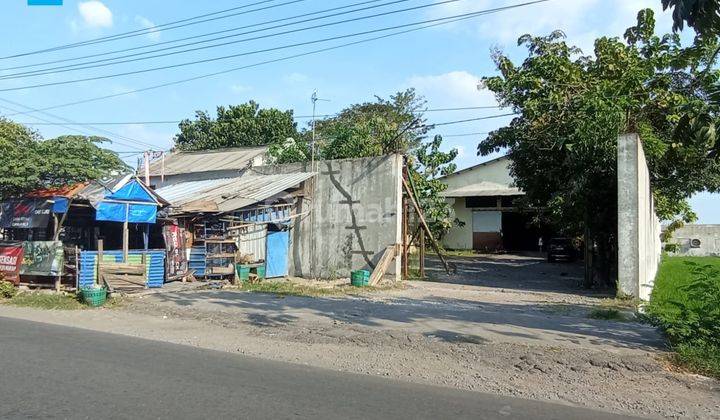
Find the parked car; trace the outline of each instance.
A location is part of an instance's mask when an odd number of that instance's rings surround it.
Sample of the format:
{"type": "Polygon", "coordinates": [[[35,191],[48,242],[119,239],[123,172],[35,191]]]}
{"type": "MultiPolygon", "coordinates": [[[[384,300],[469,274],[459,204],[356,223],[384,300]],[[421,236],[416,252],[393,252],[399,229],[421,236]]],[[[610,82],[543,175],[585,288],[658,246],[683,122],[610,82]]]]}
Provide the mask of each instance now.
{"type": "Polygon", "coordinates": [[[547,258],[548,262],[554,262],[558,260],[562,260],[572,262],[577,258],[577,251],[571,238],[551,238],[548,245],[547,258]]]}

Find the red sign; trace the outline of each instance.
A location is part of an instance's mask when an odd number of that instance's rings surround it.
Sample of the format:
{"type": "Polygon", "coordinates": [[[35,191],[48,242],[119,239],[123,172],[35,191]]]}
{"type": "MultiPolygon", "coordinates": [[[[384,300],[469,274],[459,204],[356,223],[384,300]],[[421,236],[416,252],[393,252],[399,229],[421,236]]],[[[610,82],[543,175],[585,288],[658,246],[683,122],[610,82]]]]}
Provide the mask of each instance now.
{"type": "Polygon", "coordinates": [[[0,245],[0,272],[3,275],[5,280],[18,284],[20,279],[19,274],[20,269],[23,259],[23,249],[22,245],[0,245]]]}

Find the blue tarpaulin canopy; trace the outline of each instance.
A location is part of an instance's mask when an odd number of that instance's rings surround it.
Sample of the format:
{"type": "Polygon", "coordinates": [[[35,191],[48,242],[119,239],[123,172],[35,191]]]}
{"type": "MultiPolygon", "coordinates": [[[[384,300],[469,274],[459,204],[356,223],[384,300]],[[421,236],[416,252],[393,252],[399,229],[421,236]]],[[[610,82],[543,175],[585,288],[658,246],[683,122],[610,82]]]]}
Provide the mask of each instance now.
{"type": "Polygon", "coordinates": [[[136,223],[156,223],[157,207],[162,204],[159,197],[137,179],[132,179],[122,187],[108,195],[97,204],[96,211],[96,220],[101,221],[125,222],[136,223]]]}

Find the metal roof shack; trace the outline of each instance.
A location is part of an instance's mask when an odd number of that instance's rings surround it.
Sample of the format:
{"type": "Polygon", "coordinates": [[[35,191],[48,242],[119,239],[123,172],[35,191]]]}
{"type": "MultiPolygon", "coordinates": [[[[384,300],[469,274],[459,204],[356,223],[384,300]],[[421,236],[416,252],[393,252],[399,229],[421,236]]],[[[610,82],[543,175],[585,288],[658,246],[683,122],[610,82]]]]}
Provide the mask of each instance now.
{"type": "Polygon", "coordinates": [[[157,189],[156,193],[172,203],[170,211],[171,215],[194,213],[225,213],[241,209],[274,197],[283,192],[298,186],[316,174],[312,172],[297,172],[299,173],[264,175],[245,174],[239,177],[183,182],[157,189]]]}
{"type": "MultiPolygon", "coordinates": [[[[256,147],[229,148],[207,151],[186,151],[174,152],[164,158],[152,161],[149,168],[150,176],[155,177],[200,173],[205,172],[238,171],[253,166],[265,164],[268,146],[256,147]]],[[[141,175],[144,169],[140,171],[141,175]]]]}

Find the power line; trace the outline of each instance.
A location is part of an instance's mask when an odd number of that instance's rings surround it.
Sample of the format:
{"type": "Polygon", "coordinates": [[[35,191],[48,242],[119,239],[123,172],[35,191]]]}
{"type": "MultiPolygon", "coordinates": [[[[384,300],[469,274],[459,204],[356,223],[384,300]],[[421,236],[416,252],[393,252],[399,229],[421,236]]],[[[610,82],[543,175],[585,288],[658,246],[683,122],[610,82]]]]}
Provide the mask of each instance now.
{"type": "MultiPolygon", "coordinates": [[[[84,135],[91,136],[96,136],[91,132],[84,130],[75,128],[69,124],[64,124],[60,123],[59,125],[70,130],[84,135]]],[[[118,141],[116,140],[111,140],[111,142],[119,144],[130,147],[136,146],[135,145],[118,141]]],[[[14,112],[19,112],[18,110],[3,104],[2,108],[7,109],[14,112]]],[[[44,122],[50,123],[50,121],[34,115],[31,117],[44,122]]],[[[0,101],[6,102],[13,103],[12,101],[8,101],[0,98],[0,101]]],[[[19,103],[18,106],[25,107],[19,103]]]]}
{"type": "MultiPolygon", "coordinates": [[[[368,0],[343,6],[277,19],[242,26],[224,30],[218,31],[150,44],[106,52],[99,53],[76,57],[18,66],[0,68],[0,71],[37,67],[42,65],[53,64],[70,61],[75,61],[87,58],[91,58],[148,48],[190,40],[230,32],[235,32],[239,30],[305,17],[344,9],[351,7],[379,2],[383,0],[368,0]]],[[[383,4],[350,11],[328,15],[312,19],[290,23],[289,25],[293,25],[319,19],[323,19],[349,13],[352,13],[372,8],[383,7],[387,4],[383,4]]],[[[388,4],[398,3],[411,0],[399,0],[388,4]]],[[[204,41],[207,42],[223,38],[216,38],[204,41]]],[[[179,48],[185,45],[170,47],[171,48],[179,48]]],[[[265,28],[257,31],[272,29],[274,28],[265,28]]],[[[116,59],[121,57],[114,57],[110,59],[116,59]]],[[[144,53],[150,53],[154,51],[149,51],[144,53]]]]}
{"type": "MultiPolygon", "coordinates": [[[[1,92],[22,90],[92,81],[145,73],[162,70],[183,67],[190,65],[212,62],[222,60],[266,52],[274,51],[336,40],[365,35],[391,30],[432,23],[443,24],[449,23],[454,19],[470,18],[492,13],[517,7],[521,5],[514,5],[501,8],[491,9],[422,21],[365,31],[298,43],[241,53],[170,65],[112,74],[77,79],[0,89],[1,92]]],[[[535,0],[535,1],[523,4],[524,5],[544,2],[549,0],[535,0]]]]}
{"type": "Polygon", "coordinates": [[[516,115],[518,115],[514,113],[508,113],[504,114],[499,114],[490,116],[480,117],[468,119],[452,121],[432,124],[425,124],[425,126],[439,126],[452,125],[461,123],[477,121],[482,120],[498,118],[516,115]]]}
{"type": "MultiPolygon", "coordinates": [[[[0,98],[0,101],[29,110],[36,111],[43,115],[63,121],[69,125],[73,125],[75,121],[62,117],[47,112],[35,110],[36,109],[26,105],[6,99],[0,98]]],[[[103,129],[89,125],[90,128],[102,133],[115,137],[123,139],[141,146],[152,146],[151,144],[129,137],[125,136],[103,129]]],[[[50,121],[44,120],[45,123],[50,123],[50,121]]]]}
{"type": "Polygon", "coordinates": [[[490,133],[488,132],[476,132],[474,133],[468,133],[456,134],[442,135],[443,138],[466,137],[472,137],[482,135],[486,135],[490,133]]]}
{"type": "Polygon", "coordinates": [[[179,23],[187,22],[209,16],[262,4],[270,3],[277,0],[266,0],[211,13],[197,16],[173,22],[153,26],[152,28],[145,28],[127,32],[74,43],[66,44],[49,48],[1,57],[0,60],[20,57],[74,48],[119,40],[149,34],[158,31],[159,27],[166,31],[171,29],[175,29],[207,22],[269,9],[301,2],[308,0],[294,0],[279,4],[228,15],[172,26],[179,23]]]}
{"type": "MultiPolygon", "coordinates": [[[[340,44],[333,46],[304,52],[287,56],[262,61],[251,64],[235,67],[215,72],[202,74],[200,75],[155,85],[148,86],[123,92],[84,99],[55,105],[40,109],[40,111],[44,111],[95,102],[138,93],[186,83],[194,81],[270,64],[281,62],[318,54],[343,48],[367,43],[438,26],[470,19],[483,15],[544,2],[550,0],[538,0],[534,1],[521,3],[490,11],[473,13],[467,16],[451,19],[445,21],[383,35],[340,44]]],[[[28,112],[10,114],[9,116],[28,114],[28,112]]]]}
{"type": "MultiPolygon", "coordinates": [[[[4,80],[39,76],[49,74],[59,74],[81,70],[96,68],[147,60],[226,46],[241,43],[285,35],[349,23],[411,11],[457,2],[462,0],[445,0],[440,2],[436,2],[408,8],[395,10],[363,16],[301,28],[225,42],[169,52],[163,52],[172,49],[205,43],[217,40],[235,37],[242,35],[290,26],[301,22],[286,24],[200,41],[138,53],[92,61],[10,74],[1,76],[0,79],[4,80]],[[143,55],[150,54],[155,52],[161,52],[160,54],[137,57],[143,55]]],[[[219,60],[298,46],[308,45],[308,43],[301,43],[282,47],[237,54],[158,68],[159,70],[181,66],[219,60]]],[[[366,9],[389,5],[409,1],[411,0],[395,0],[390,2],[365,8],[366,9]]],[[[359,33],[346,35],[341,37],[365,35],[378,31],[367,31],[359,33]]],[[[334,37],[328,39],[313,41],[309,43],[325,42],[340,38],[334,37]]],[[[397,29],[404,26],[395,26],[383,30],[397,29]]],[[[316,20],[321,18],[313,18],[305,21],[316,20]]],[[[412,25],[422,24],[427,22],[419,22],[412,25]]]]}
{"type": "MultiPolygon", "coordinates": [[[[71,124],[77,126],[84,125],[159,125],[178,124],[184,120],[162,120],[160,121],[121,121],[83,122],[74,122],[71,124]]],[[[421,112],[456,111],[476,110],[487,109],[497,109],[501,106],[481,106],[479,107],[468,107],[448,108],[426,109],[421,112]]],[[[60,125],[60,123],[56,123],[42,122],[38,123],[34,122],[19,122],[20,124],[29,125],[38,125],[42,126],[49,125],[60,125]]],[[[315,116],[317,118],[329,118],[338,116],[340,114],[320,114],[315,116]]],[[[293,117],[296,119],[312,118],[312,116],[299,115],[293,117]]]]}

